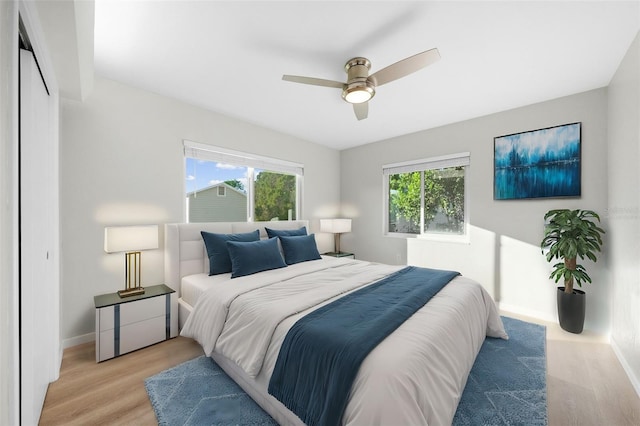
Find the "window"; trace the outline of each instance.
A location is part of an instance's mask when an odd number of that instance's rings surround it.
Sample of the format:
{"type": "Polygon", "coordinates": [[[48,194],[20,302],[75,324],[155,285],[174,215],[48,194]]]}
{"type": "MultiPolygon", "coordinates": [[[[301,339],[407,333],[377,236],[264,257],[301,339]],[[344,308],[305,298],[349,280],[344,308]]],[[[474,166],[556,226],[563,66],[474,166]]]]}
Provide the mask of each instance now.
{"type": "Polygon", "coordinates": [[[184,140],[184,148],[186,169],[186,217],[188,222],[255,221],[284,220],[295,220],[300,217],[300,211],[302,188],[303,166],[299,164],[230,150],[184,140]]]}
{"type": "Polygon", "coordinates": [[[383,167],[385,210],[385,233],[390,235],[465,236],[468,219],[466,190],[465,192],[466,173],[470,160],[469,152],[453,155],[415,161],[385,165],[383,167]]]}

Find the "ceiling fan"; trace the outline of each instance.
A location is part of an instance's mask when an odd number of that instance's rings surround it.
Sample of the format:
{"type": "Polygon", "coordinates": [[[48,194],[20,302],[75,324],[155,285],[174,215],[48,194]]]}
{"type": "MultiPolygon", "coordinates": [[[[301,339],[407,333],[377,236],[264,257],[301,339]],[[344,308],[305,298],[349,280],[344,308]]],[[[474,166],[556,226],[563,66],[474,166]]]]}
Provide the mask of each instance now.
{"type": "Polygon", "coordinates": [[[342,97],[345,101],[353,104],[355,115],[359,121],[368,117],[368,102],[375,94],[376,87],[404,77],[440,60],[440,55],[436,47],[401,60],[374,73],[369,75],[371,64],[368,59],[361,57],[353,58],[346,62],[344,68],[348,76],[346,83],[330,80],[309,77],[289,75],[283,75],[282,79],[286,81],[342,89],[342,97]]]}

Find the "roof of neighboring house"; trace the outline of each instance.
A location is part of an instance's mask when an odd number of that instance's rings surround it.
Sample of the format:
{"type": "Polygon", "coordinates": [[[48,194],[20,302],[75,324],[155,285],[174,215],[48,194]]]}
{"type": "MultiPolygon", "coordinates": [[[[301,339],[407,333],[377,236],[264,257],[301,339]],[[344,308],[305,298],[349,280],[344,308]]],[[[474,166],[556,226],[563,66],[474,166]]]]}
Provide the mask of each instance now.
{"type": "Polygon", "coordinates": [[[218,187],[223,186],[236,192],[246,197],[246,193],[224,182],[222,182],[203,188],[193,191],[188,192],[187,195],[188,196],[196,194],[213,189],[218,187]]]}

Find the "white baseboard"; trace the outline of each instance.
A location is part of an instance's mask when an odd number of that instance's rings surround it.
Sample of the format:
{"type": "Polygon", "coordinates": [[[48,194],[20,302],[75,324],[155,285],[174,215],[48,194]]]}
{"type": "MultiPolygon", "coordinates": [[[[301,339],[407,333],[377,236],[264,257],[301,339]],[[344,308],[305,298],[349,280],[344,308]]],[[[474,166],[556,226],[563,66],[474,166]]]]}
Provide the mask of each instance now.
{"type": "Polygon", "coordinates": [[[640,398],[640,378],[637,377],[618,346],[612,337],[610,343],[613,350],[626,373],[631,383],[640,398]]]}
{"type": "Polygon", "coordinates": [[[95,332],[91,332],[84,335],[82,335],[63,340],[63,349],[64,349],[85,343],[95,341],[95,332]]]}
{"type": "Polygon", "coordinates": [[[58,380],[60,376],[61,366],[62,366],[63,354],[64,349],[62,344],[60,344],[59,347],[58,356],[55,371],[54,369],[54,374],[53,378],[51,382],[57,381],[58,380]]]}
{"type": "Polygon", "coordinates": [[[515,314],[538,319],[549,322],[557,322],[557,317],[554,315],[547,312],[534,310],[523,308],[519,306],[506,304],[498,302],[496,304],[499,310],[515,314]]]}

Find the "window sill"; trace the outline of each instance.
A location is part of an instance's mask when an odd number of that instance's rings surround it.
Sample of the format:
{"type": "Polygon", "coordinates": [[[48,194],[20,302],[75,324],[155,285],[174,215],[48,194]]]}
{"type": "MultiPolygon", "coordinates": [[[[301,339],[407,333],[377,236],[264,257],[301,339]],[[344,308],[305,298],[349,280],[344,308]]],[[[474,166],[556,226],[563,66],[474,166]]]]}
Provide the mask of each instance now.
{"type": "Polygon", "coordinates": [[[383,236],[394,238],[415,239],[428,241],[439,242],[453,243],[462,244],[470,244],[470,238],[469,234],[461,235],[433,234],[418,234],[396,233],[387,233],[383,236]]]}
{"type": "Polygon", "coordinates": [[[470,244],[470,238],[469,234],[459,235],[434,234],[433,234],[421,234],[416,236],[417,239],[438,242],[445,242],[461,244],[470,244]]]}

